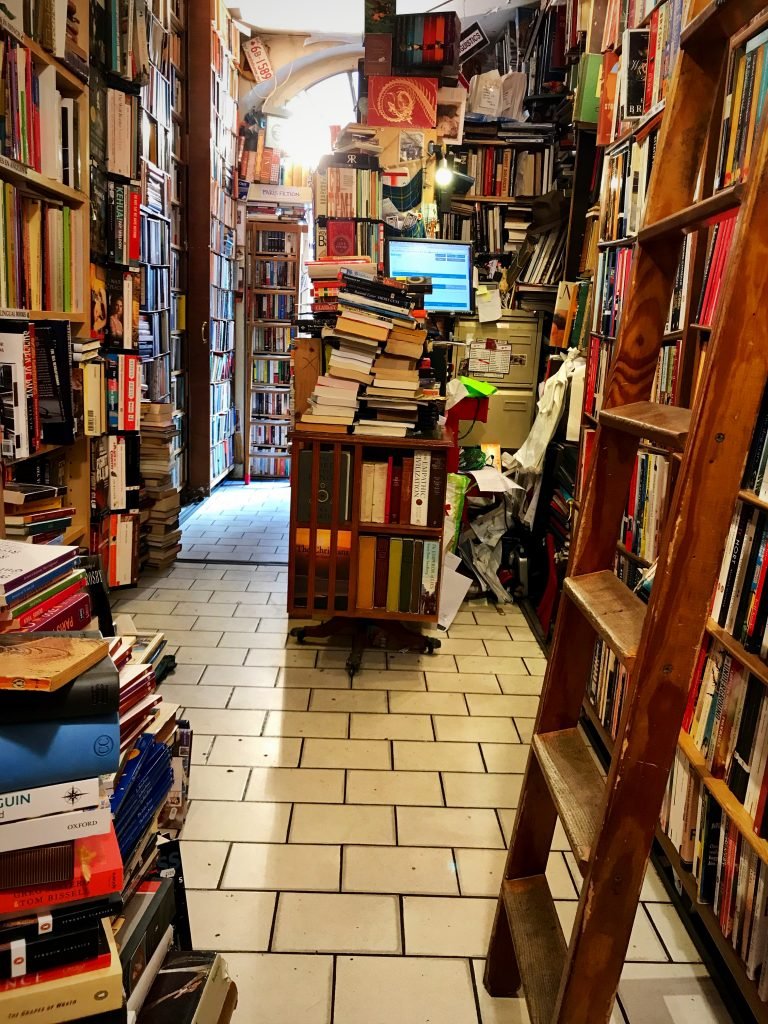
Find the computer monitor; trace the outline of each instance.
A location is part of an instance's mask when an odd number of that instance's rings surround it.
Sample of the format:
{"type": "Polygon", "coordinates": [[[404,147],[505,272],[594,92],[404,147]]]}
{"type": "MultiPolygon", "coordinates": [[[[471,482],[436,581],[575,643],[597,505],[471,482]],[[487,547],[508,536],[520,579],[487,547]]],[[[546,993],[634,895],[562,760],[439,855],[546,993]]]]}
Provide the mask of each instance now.
{"type": "Polygon", "coordinates": [[[387,244],[388,258],[388,272],[391,277],[425,276],[432,278],[432,293],[424,296],[424,307],[428,312],[468,313],[473,311],[473,293],[472,289],[473,269],[471,243],[438,239],[398,239],[389,239],[387,244]]]}

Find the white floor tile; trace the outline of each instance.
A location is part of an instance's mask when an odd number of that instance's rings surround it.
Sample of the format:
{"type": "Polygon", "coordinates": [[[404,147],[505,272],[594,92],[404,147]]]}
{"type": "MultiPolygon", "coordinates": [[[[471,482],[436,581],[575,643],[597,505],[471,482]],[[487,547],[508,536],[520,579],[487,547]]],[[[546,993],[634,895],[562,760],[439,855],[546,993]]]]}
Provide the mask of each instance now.
{"type": "Polygon", "coordinates": [[[401,953],[399,909],[396,897],[385,895],[298,893],[281,893],[277,911],[272,948],[276,951],[298,952],[401,953]]]}
{"type": "Polygon", "coordinates": [[[295,804],[291,821],[289,841],[293,843],[388,845],[394,845],[396,840],[394,809],[388,806],[349,805],[343,804],[325,805],[316,804],[295,804]]]}
{"type": "Polygon", "coordinates": [[[409,847],[346,846],[344,850],[342,886],[345,891],[447,895],[458,895],[458,890],[454,860],[450,850],[409,847]]]}
{"type": "Polygon", "coordinates": [[[257,843],[233,843],[222,881],[222,888],[245,890],[253,889],[283,891],[287,890],[306,891],[339,891],[341,849],[337,846],[257,843]]]}
{"type": "Polygon", "coordinates": [[[228,969],[238,988],[238,1005],[232,1019],[232,1024],[329,1024],[331,1016],[333,960],[331,956],[288,955],[229,953],[226,958],[228,969]]]}
{"type": "Polygon", "coordinates": [[[181,853],[186,890],[197,889],[217,889],[230,846],[229,842],[207,841],[189,841],[183,840],[181,844],[181,853]]]}
{"type": "Polygon", "coordinates": [[[473,898],[452,898],[405,896],[403,900],[403,916],[405,939],[405,952],[409,955],[482,957],[486,955],[497,900],[473,898]]]}
{"type": "Polygon", "coordinates": [[[383,770],[349,770],[347,773],[346,802],[352,804],[370,804],[442,806],[444,801],[438,772],[383,770]]]}
{"type": "Polygon", "coordinates": [[[337,966],[334,1023],[341,1024],[444,1024],[478,1024],[471,979],[466,960],[432,959],[421,957],[368,957],[338,957],[337,966]]]}
{"type": "Polygon", "coordinates": [[[187,897],[194,949],[203,949],[247,951],[265,951],[268,947],[276,897],[275,893],[261,893],[200,890],[187,892],[187,897]]]}
{"type": "Polygon", "coordinates": [[[203,840],[214,838],[227,841],[256,843],[261,842],[286,842],[291,809],[289,805],[276,803],[260,803],[205,800],[196,800],[191,803],[182,834],[182,839],[203,840]]]}

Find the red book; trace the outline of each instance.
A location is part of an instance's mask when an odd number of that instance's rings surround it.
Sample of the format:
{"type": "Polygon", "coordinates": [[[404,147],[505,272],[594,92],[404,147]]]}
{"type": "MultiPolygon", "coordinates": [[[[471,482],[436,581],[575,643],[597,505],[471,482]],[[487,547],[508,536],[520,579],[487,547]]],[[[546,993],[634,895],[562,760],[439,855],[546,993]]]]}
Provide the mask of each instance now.
{"type": "Polygon", "coordinates": [[[90,597],[87,592],[80,592],[73,597],[55,607],[48,613],[37,619],[24,630],[28,632],[51,631],[69,631],[86,629],[91,619],[91,606],[90,597]]]}
{"type": "Polygon", "coordinates": [[[436,127],[437,107],[437,79],[424,77],[394,77],[375,75],[369,80],[368,111],[367,122],[369,126],[394,126],[400,128],[432,128],[436,127]],[[404,121],[402,111],[407,107],[411,111],[404,121]]]}
{"type": "Polygon", "coordinates": [[[131,187],[129,197],[129,261],[132,263],[138,263],[140,259],[140,190],[131,187]]]}
{"type": "Polygon", "coordinates": [[[120,396],[120,403],[124,409],[124,423],[121,429],[128,431],[139,430],[140,375],[138,355],[120,355],[123,373],[120,375],[119,386],[122,392],[120,396]]]}
{"type": "Polygon", "coordinates": [[[413,470],[413,457],[403,457],[401,492],[399,523],[401,525],[410,525],[413,470]]]}
{"type": "Polygon", "coordinates": [[[82,578],[40,604],[22,614],[16,619],[6,624],[11,629],[17,628],[21,629],[47,614],[72,598],[85,588],[87,580],[82,578]]]}
{"type": "Polygon", "coordinates": [[[123,866],[115,834],[113,828],[107,834],[74,839],[74,877],[66,882],[0,890],[0,915],[12,914],[20,911],[33,912],[80,900],[93,899],[121,892],[123,884],[123,866]]]}
{"type": "Polygon", "coordinates": [[[692,723],[699,692],[705,662],[708,655],[709,646],[708,642],[704,642],[700,648],[692,678],[692,682],[689,691],[688,699],[681,728],[684,732],[689,732],[692,723]]]}
{"type": "Polygon", "coordinates": [[[390,515],[392,504],[391,500],[392,494],[393,457],[389,455],[387,463],[387,476],[385,494],[385,501],[384,522],[387,523],[391,522],[390,515]]]}
{"type": "Polygon", "coordinates": [[[378,536],[376,540],[375,573],[374,586],[374,608],[386,608],[388,573],[389,537],[384,536],[378,536]]]}
{"type": "Polygon", "coordinates": [[[764,824],[766,804],[768,800],[768,764],[763,776],[757,805],[755,814],[754,827],[756,833],[764,838],[765,834],[764,824]]]}
{"type": "Polygon", "coordinates": [[[400,515],[403,475],[403,467],[401,463],[395,463],[392,467],[390,492],[389,495],[389,508],[388,523],[400,523],[400,515]]]}
{"type": "Polygon", "coordinates": [[[328,255],[338,259],[355,255],[356,243],[356,235],[355,222],[351,220],[329,220],[327,228],[327,239],[328,255]]]}

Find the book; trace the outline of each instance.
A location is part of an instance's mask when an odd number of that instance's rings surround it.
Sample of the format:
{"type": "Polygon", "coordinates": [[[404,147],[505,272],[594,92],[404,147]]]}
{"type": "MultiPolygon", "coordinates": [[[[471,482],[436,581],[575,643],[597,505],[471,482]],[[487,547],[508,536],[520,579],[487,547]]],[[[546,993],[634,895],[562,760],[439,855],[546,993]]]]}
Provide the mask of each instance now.
{"type": "Polygon", "coordinates": [[[80,810],[98,807],[103,798],[103,793],[98,776],[71,782],[59,783],[37,788],[28,788],[0,794],[0,830],[9,823],[25,819],[38,819],[70,809],[80,810]]]}
{"type": "Polygon", "coordinates": [[[356,609],[365,610],[374,608],[374,587],[377,551],[376,537],[371,536],[360,536],[358,550],[358,571],[356,601],[356,609]]]}
{"type": "MultiPolygon", "coordinates": [[[[5,540],[0,542],[0,606],[5,606],[24,595],[35,583],[40,584],[52,574],[62,575],[77,555],[77,547],[59,546],[52,550],[28,545],[23,543],[5,540]]],[[[36,491],[31,492],[21,485],[13,485],[5,491],[5,500],[16,503],[24,503],[24,495],[40,493],[36,491]]]]}
{"type": "Polygon", "coordinates": [[[102,797],[97,807],[68,810],[60,810],[56,813],[34,818],[24,818],[4,824],[0,818],[0,853],[15,850],[64,841],[70,841],[77,837],[86,837],[108,833],[112,825],[112,816],[108,798],[102,797]]]}
{"type": "Polygon", "coordinates": [[[59,722],[36,722],[9,726],[0,724],[0,767],[4,785],[11,789],[33,788],[116,771],[119,757],[119,722],[116,714],[59,722]]]}
{"type": "Polygon", "coordinates": [[[388,575],[386,599],[386,610],[392,612],[397,612],[399,608],[399,594],[402,565],[403,539],[393,537],[390,542],[388,569],[388,575]]]}
{"type": "Polygon", "coordinates": [[[332,523],[333,500],[336,496],[338,522],[349,520],[351,512],[351,453],[345,452],[340,453],[338,487],[334,488],[334,455],[332,451],[320,451],[317,493],[312,492],[313,452],[307,448],[299,454],[299,480],[297,504],[297,520],[302,523],[309,523],[313,506],[317,506],[317,523],[325,525],[332,523]]]}
{"type": "Polygon", "coordinates": [[[413,477],[411,494],[410,523],[416,526],[426,526],[427,522],[429,495],[429,486],[431,459],[431,452],[418,450],[414,452],[413,463],[413,477]]]}
{"type": "Polygon", "coordinates": [[[36,885],[16,886],[13,871],[4,865],[9,872],[2,876],[11,883],[0,891],[0,920],[5,916],[34,913],[38,911],[50,911],[54,908],[82,901],[99,899],[121,892],[123,883],[123,867],[115,835],[113,830],[108,833],[74,840],[74,844],[66,844],[73,853],[73,866],[66,879],[54,883],[47,882],[36,885]]]}
{"type": "Polygon", "coordinates": [[[0,998],[9,1021],[30,1017],[42,1019],[54,1012],[58,1022],[81,1021],[96,1013],[120,1009],[123,1000],[122,974],[119,956],[108,920],[103,923],[103,932],[106,944],[106,954],[93,960],[73,964],[37,975],[5,980],[0,983],[0,998]]]}
{"type": "Polygon", "coordinates": [[[227,974],[225,961],[219,953],[204,951],[179,952],[172,951],[166,957],[139,1013],[138,1024],[214,1024],[219,1020],[230,987],[230,980],[227,974]]]}
{"type": "Polygon", "coordinates": [[[66,636],[34,638],[4,634],[0,638],[0,690],[36,690],[52,692],[63,686],[102,660],[108,653],[107,641],[66,636]]]}
{"type": "Polygon", "coordinates": [[[377,537],[374,574],[374,587],[373,608],[386,608],[388,592],[388,566],[390,541],[388,537],[377,537]]]}

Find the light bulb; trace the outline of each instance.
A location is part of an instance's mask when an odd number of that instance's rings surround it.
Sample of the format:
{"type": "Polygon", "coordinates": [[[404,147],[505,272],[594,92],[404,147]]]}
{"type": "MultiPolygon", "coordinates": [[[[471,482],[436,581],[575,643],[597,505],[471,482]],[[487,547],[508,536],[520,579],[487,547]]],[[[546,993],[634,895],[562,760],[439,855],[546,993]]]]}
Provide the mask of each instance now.
{"type": "Polygon", "coordinates": [[[435,182],[439,187],[444,188],[450,184],[453,178],[453,171],[448,167],[447,160],[444,156],[435,173],[435,182]]]}

